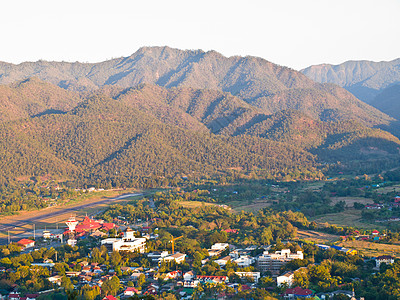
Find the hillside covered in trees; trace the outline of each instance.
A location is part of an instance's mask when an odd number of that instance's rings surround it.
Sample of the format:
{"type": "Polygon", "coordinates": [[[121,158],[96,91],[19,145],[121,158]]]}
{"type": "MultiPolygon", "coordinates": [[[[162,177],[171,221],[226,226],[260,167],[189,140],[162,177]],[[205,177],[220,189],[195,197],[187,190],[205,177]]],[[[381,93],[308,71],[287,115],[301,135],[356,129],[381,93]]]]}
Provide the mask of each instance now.
{"type": "Polygon", "coordinates": [[[144,84],[129,88],[106,86],[91,92],[80,92],[68,91],[49,83],[33,78],[0,87],[0,114],[3,118],[0,124],[0,182],[4,184],[18,177],[42,175],[51,175],[69,179],[81,186],[87,184],[102,186],[151,186],[166,184],[175,178],[221,174],[235,170],[245,176],[262,176],[272,179],[306,179],[323,177],[321,164],[363,159],[368,161],[379,159],[398,161],[400,141],[388,132],[367,127],[354,120],[327,122],[316,120],[296,110],[286,110],[270,114],[229,93],[216,90],[198,89],[184,87],[166,88],[154,85],[144,84]],[[15,100],[16,105],[10,105],[15,100]]]}

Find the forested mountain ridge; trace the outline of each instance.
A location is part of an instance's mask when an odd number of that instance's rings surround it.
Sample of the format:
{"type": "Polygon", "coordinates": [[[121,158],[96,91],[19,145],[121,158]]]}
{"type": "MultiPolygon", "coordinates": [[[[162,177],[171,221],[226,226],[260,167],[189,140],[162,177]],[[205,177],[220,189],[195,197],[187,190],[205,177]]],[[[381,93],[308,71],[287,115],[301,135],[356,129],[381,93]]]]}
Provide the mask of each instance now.
{"type": "Polygon", "coordinates": [[[315,157],[306,151],[286,144],[248,136],[238,137],[217,136],[206,132],[196,132],[183,129],[173,125],[165,124],[150,115],[128,106],[122,102],[108,97],[95,95],[89,98],[68,113],[62,114],[49,114],[2,124],[0,149],[1,165],[1,174],[0,179],[3,183],[10,178],[18,176],[49,174],[84,179],[91,183],[95,182],[104,183],[111,180],[130,181],[129,185],[133,185],[144,178],[153,176],[172,177],[181,174],[211,174],[233,168],[249,172],[253,170],[259,170],[266,174],[289,173],[298,169],[306,177],[320,176],[314,166],[315,157]]]}
{"type": "MultiPolygon", "coordinates": [[[[20,107],[22,118],[0,122],[0,183],[16,177],[49,174],[73,179],[79,184],[97,183],[101,185],[121,183],[140,186],[146,184],[143,178],[172,178],[181,174],[189,175],[216,174],[232,169],[247,175],[252,173],[273,178],[319,178],[323,175],[317,170],[320,162],[330,161],[330,153],[335,152],[335,161],[347,161],[350,156],[347,149],[351,147],[352,159],[371,159],[370,147],[377,150],[372,153],[373,159],[397,157],[400,141],[392,135],[378,129],[369,128],[355,121],[322,122],[295,110],[287,110],[269,115],[262,110],[228,93],[219,91],[181,87],[167,89],[156,85],[142,84],[133,88],[123,88],[115,86],[105,86],[93,92],[78,93],[65,91],[51,84],[34,79],[1,87],[12,91],[20,89],[20,85],[29,83],[29,91],[38,91],[39,96],[31,95],[19,98],[23,103],[36,99],[43,112],[31,115],[25,106],[20,107]],[[48,100],[53,92],[66,97],[60,100],[67,105],[79,104],[69,110],[65,107],[63,111],[49,111],[54,103],[48,100]]],[[[10,112],[5,108],[2,114],[10,112]]]]}
{"type": "Polygon", "coordinates": [[[275,113],[282,110],[293,109],[299,110],[315,119],[330,121],[346,120],[351,117],[368,126],[387,125],[393,120],[379,111],[361,102],[352,95],[339,87],[322,85],[311,80],[301,73],[285,67],[279,66],[260,58],[247,56],[243,57],[236,56],[228,58],[214,51],[205,52],[200,50],[186,51],[164,47],[143,47],[129,57],[118,58],[99,63],[83,63],[49,62],[43,61],[22,63],[17,65],[5,63],[0,63],[0,83],[10,83],[33,76],[70,90],[85,91],[92,91],[106,85],[115,85],[125,88],[131,88],[144,83],[157,85],[169,88],[176,87],[189,87],[195,89],[204,89],[220,91],[229,93],[260,109],[267,114],[275,113]]]}
{"type": "Polygon", "coordinates": [[[385,89],[400,82],[400,58],[390,61],[373,62],[371,61],[350,61],[337,65],[324,64],[311,66],[300,71],[316,82],[327,83],[333,83],[345,88],[357,97],[367,103],[372,103],[375,97],[385,89]]]}

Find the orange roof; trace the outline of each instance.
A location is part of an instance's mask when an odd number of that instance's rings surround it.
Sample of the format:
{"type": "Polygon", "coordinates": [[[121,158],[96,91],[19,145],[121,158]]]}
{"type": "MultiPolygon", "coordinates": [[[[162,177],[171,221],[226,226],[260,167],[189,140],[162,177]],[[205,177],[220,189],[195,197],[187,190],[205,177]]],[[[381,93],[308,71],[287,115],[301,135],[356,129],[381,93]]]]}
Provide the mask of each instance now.
{"type": "Polygon", "coordinates": [[[25,239],[22,239],[16,243],[22,245],[27,245],[35,242],[33,240],[25,239]]]}

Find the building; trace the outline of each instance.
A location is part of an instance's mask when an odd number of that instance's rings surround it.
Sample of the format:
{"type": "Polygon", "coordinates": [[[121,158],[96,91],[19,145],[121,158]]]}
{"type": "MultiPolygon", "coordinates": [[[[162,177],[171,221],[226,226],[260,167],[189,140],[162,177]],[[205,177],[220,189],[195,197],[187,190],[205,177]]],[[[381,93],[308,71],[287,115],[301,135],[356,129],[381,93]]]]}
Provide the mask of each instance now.
{"type": "Polygon", "coordinates": [[[25,248],[25,249],[29,248],[34,247],[35,243],[35,241],[28,239],[21,239],[21,240],[17,242],[17,244],[25,248]]]}
{"type": "Polygon", "coordinates": [[[284,293],[285,298],[291,299],[306,298],[311,298],[313,294],[313,292],[312,291],[308,289],[304,289],[300,287],[296,287],[292,289],[290,288],[286,289],[286,290],[284,293]]]}
{"type": "Polygon", "coordinates": [[[394,257],[387,255],[382,256],[376,257],[376,268],[380,268],[380,265],[383,263],[389,264],[393,264],[394,262],[394,257]]]}
{"type": "Polygon", "coordinates": [[[136,294],[140,294],[140,292],[134,287],[127,287],[125,291],[124,292],[124,296],[128,297],[130,296],[134,296],[136,294]]]}
{"type": "Polygon", "coordinates": [[[54,284],[59,284],[57,285],[61,286],[62,276],[58,275],[54,275],[56,276],[52,276],[47,278],[48,280],[49,281],[54,284]]]}
{"type": "Polygon", "coordinates": [[[101,244],[106,246],[106,247],[110,252],[113,251],[120,251],[137,252],[144,253],[146,248],[146,239],[144,238],[137,238],[134,236],[134,232],[131,228],[127,228],[124,234],[123,238],[119,239],[120,238],[108,238],[101,241],[101,244]]]}
{"type": "Polygon", "coordinates": [[[217,243],[213,245],[212,244],[211,249],[208,249],[209,256],[216,256],[221,254],[224,250],[229,249],[229,244],[225,243],[217,243]]]}
{"type": "Polygon", "coordinates": [[[234,262],[240,267],[248,267],[256,262],[255,258],[251,257],[252,256],[243,255],[233,261],[234,262]]]}
{"type": "Polygon", "coordinates": [[[196,280],[202,283],[208,283],[206,282],[217,283],[225,283],[229,282],[229,278],[226,276],[213,276],[201,275],[197,275],[196,278],[196,280]]]}
{"type": "Polygon", "coordinates": [[[260,278],[260,272],[235,272],[235,274],[242,278],[252,278],[250,279],[254,281],[254,283],[258,283],[258,282],[260,278]]]}
{"type": "Polygon", "coordinates": [[[267,251],[264,251],[262,255],[258,259],[257,265],[261,272],[270,271],[274,277],[279,276],[280,268],[290,261],[296,259],[303,259],[304,257],[302,251],[297,251],[297,253],[291,253],[289,249],[284,249],[271,254],[267,251]]]}
{"type": "Polygon", "coordinates": [[[288,286],[286,287],[291,287],[293,285],[294,281],[294,273],[293,271],[290,271],[286,272],[276,278],[277,282],[277,286],[280,287],[285,284],[288,286]]]}
{"type": "Polygon", "coordinates": [[[190,281],[194,279],[195,277],[194,273],[192,272],[194,271],[189,271],[185,273],[184,273],[183,277],[184,281],[190,281]]]}
{"type": "Polygon", "coordinates": [[[181,253],[177,252],[176,253],[171,255],[164,258],[163,259],[163,260],[168,262],[170,261],[174,261],[178,264],[179,264],[185,261],[186,255],[181,253]]]}
{"type": "Polygon", "coordinates": [[[43,238],[46,239],[50,239],[51,238],[51,234],[49,230],[44,230],[43,233],[43,238]]]}
{"type": "Polygon", "coordinates": [[[225,266],[227,263],[227,262],[231,260],[231,257],[230,256],[226,256],[226,257],[221,258],[217,260],[215,260],[215,264],[216,263],[221,267],[225,266]]]}
{"type": "Polygon", "coordinates": [[[161,260],[169,255],[168,251],[164,251],[160,252],[152,252],[147,254],[147,257],[153,261],[154,262],[158,262],[156,261],[160,262],[161,260]]]}

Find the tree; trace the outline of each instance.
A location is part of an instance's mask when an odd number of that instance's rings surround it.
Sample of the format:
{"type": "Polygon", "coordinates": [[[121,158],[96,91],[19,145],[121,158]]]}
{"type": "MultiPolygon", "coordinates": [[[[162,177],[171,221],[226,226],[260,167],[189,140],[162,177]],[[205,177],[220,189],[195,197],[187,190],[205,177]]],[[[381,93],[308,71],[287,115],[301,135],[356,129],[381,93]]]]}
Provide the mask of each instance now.
{"type": "Polygon", "coordinates": [[[142,286],[146,281],[145,275],[144,274],[140,274],[138,278],[137,283],[138,287],[140,287],[141,289],[142,286]]]}

